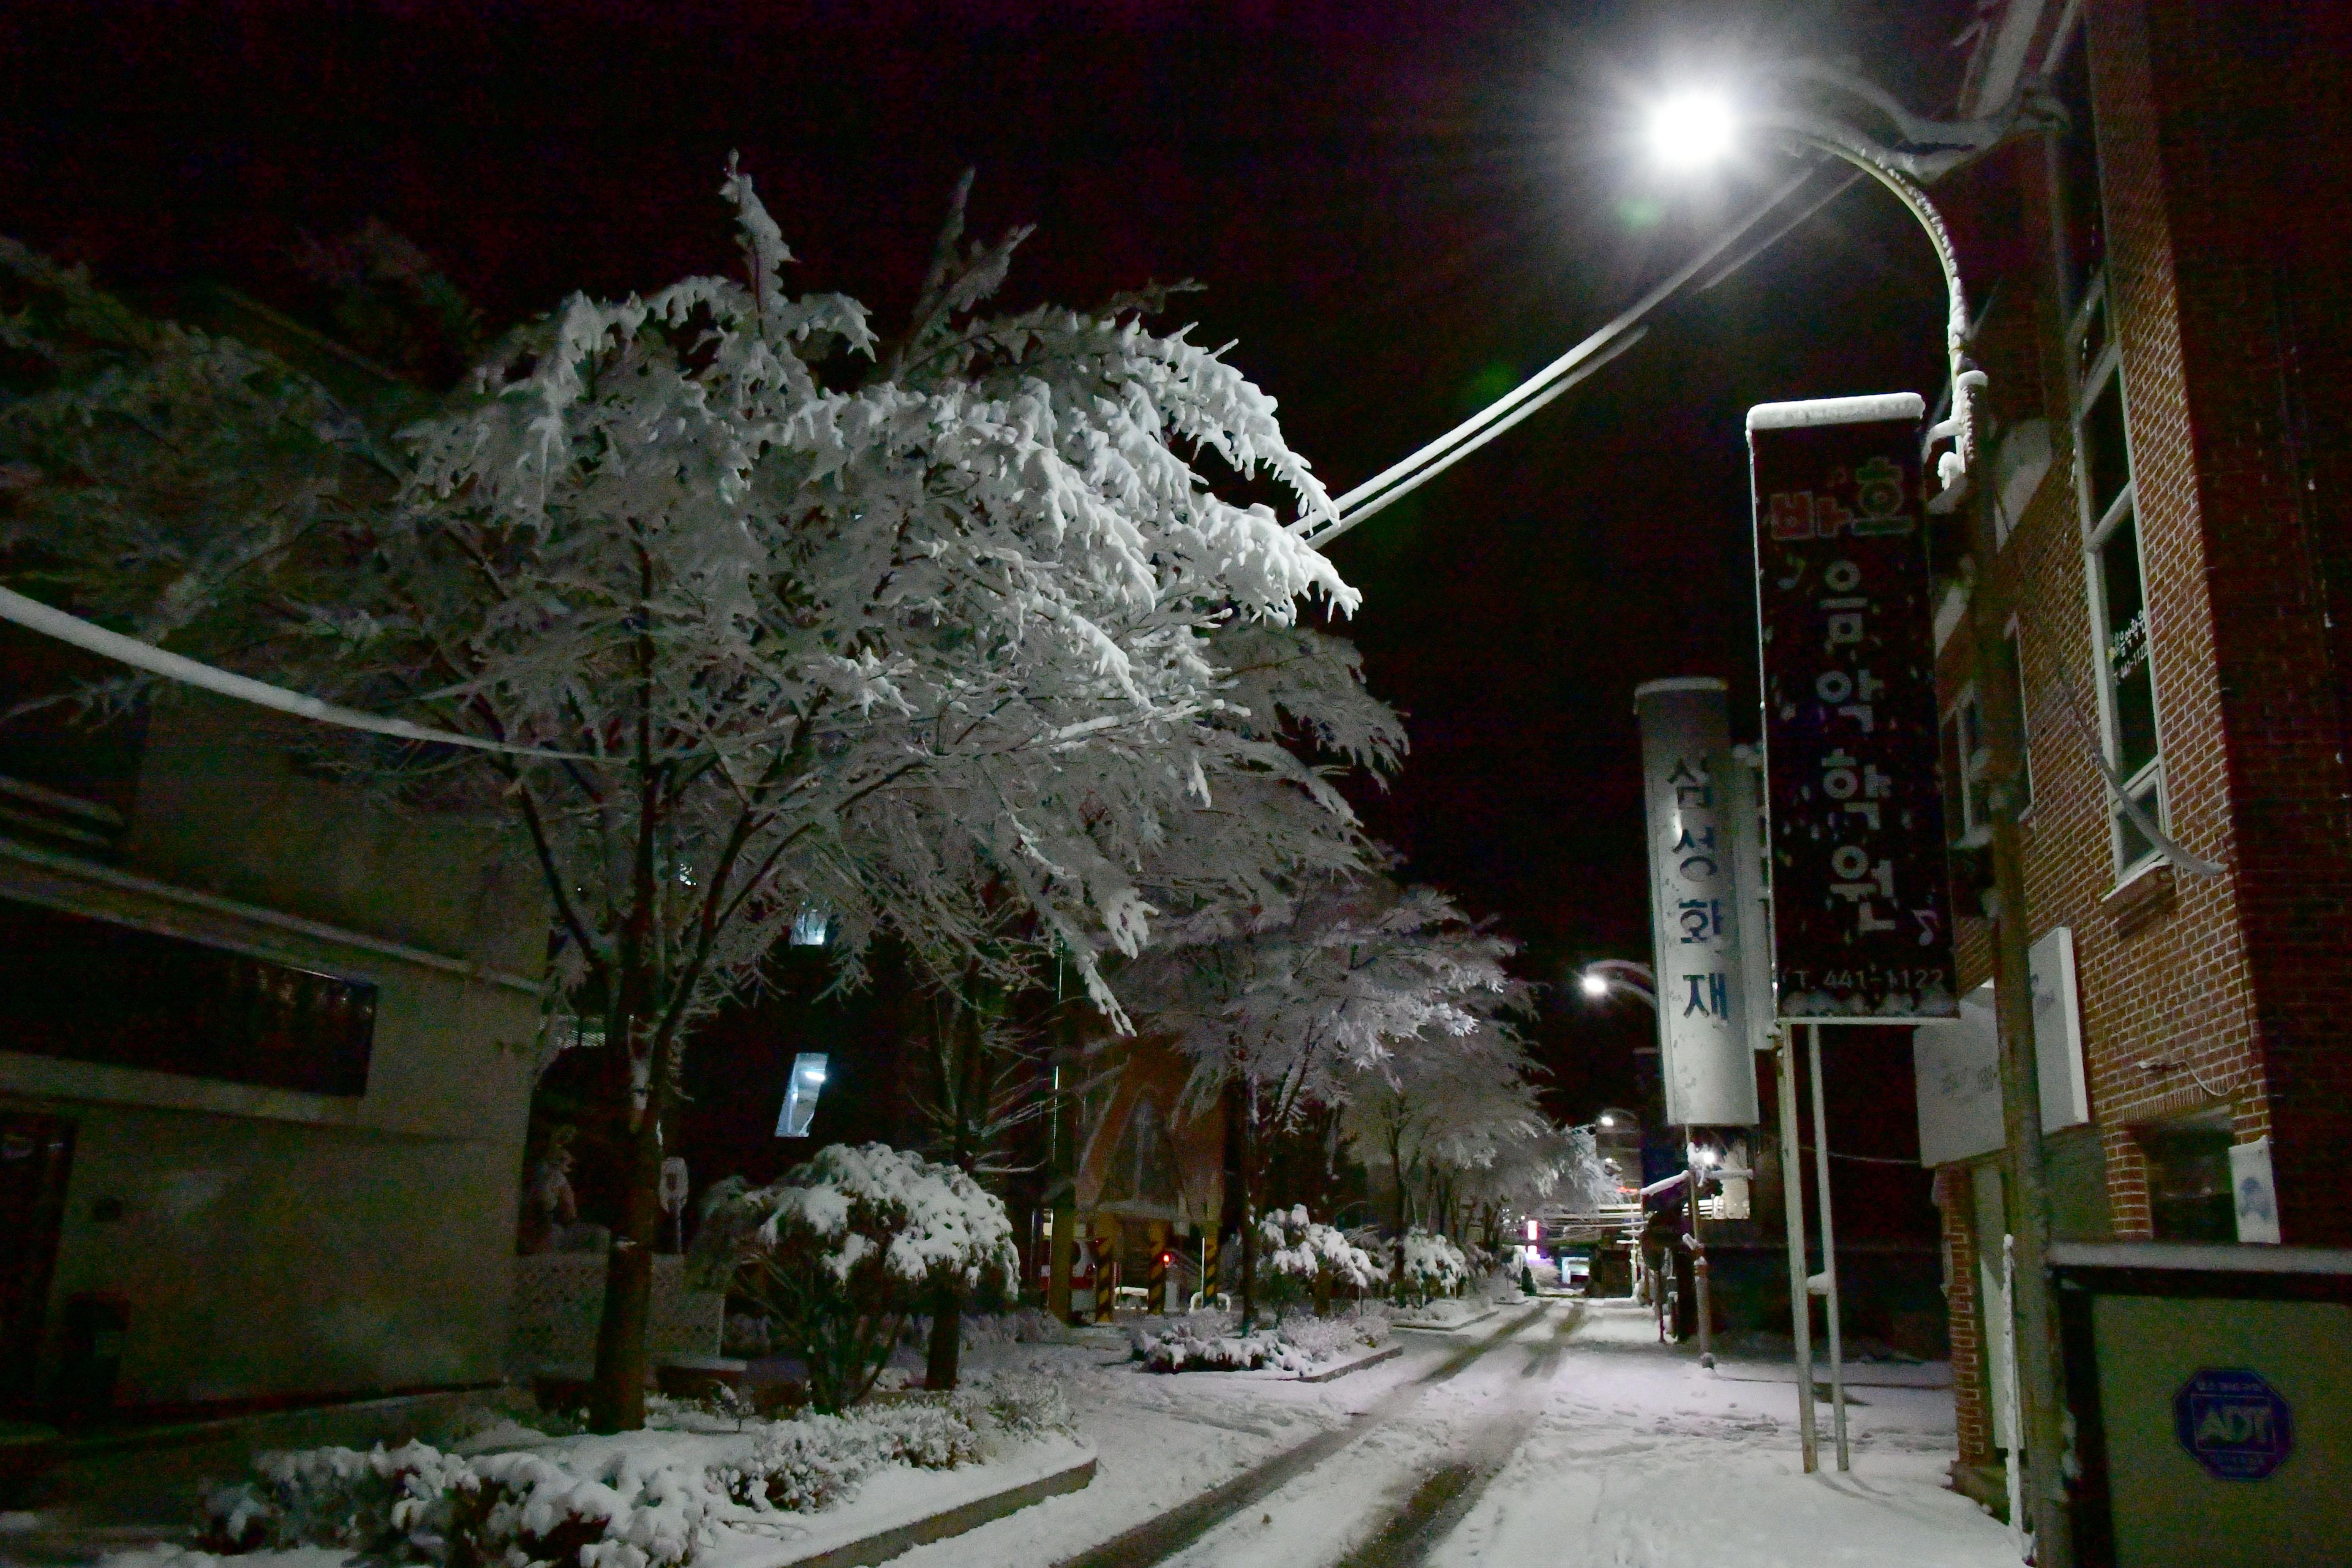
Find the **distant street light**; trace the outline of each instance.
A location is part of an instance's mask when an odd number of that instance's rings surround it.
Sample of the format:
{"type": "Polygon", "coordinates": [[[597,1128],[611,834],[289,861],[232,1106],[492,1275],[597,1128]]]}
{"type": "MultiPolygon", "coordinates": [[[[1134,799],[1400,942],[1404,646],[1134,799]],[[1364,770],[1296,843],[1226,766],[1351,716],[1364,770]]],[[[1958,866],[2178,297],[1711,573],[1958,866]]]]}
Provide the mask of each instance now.
{"type": "Polygon", "coordinates": [[[1586,964],[1579,976],[1580,988],[1588,998],[1600,1001],[1613,992],[1622,992],[1637,997],[1655,1010],[1655,975],[1651,966],[1633,961],[1601,958],[1586,964]]]}

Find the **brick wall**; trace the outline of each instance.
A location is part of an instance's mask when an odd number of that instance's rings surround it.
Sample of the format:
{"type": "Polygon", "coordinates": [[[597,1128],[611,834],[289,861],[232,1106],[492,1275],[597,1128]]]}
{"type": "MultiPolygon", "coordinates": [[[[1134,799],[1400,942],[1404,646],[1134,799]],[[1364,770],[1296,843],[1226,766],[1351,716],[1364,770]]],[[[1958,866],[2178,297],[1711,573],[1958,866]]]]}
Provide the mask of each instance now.
{"type": "MultiPolygon", "coordinates": [[[[2088,33],[2105,205],[2111,319],[2121,347],[2173,837],[2224,871],[2207,879],[2166,867],[2116,887],[2098,746],[2098,674],[2073,466],[2069,353],[2047,251],[2025,268],[2012,241],[1963,250],[1979,297],[2000,286],[1979,346],[1997,419],[2050,418],[2057,458],[2014,527],[1997,569],[2019,616],[2034,801],[2024,827],[2030,933],[2064,923],[2074,931],[2088,1072],[2116,1235],[2149,1235],[2147,1162],[2130,1129],[2204,1110],[2226,1110],[2241,1141],[2272,1135],[2288,1241],[2342,1244],[2352,1226],[2332,1173],[2336,1149],[2352,1140],[2352,973],[2343,936],[2352,908],[2352,772],[2345,766],[2346,668],[2336,646],[2352,605],[2352,531],[2316,477],[2340,471],[2348,383],[2340,339],[2352,314],[2340,269],[2317,265],[2315,232],[2352,229],[2341,181],[2282,237],[2279,216],[2296,201],[2271,173],[2289,168],[2295,125],[2343,124],[2342,50],[2267,37],[2272,11],[2181,0],[2090,0],[2088,33]],[[2315,62],[2281,75],[2283,53],[2315,62]]],[[[1986,163],[1938,199],[2048,230],[2052,193],[2042,149],[2027,143],[1986,163]]],[[[1963,918],[1957,931],[1964,985],[1990,971],[1990,924],[1963,918]]],[[[1969,676],[1965,626],[1938,658],[1948,701],[1969,676]]]]}
{"type": "Polygon", "coordinates": [[[1941,1240],[1950,1335],[1950,1352],[1959,1463],[1980,1468],[1997,1462],[1982,1325],[1976,1298],[1977,1279],[1969,1167],[1948,1165],[1937,1170],[1935,1199],[1942,1216],[1941,1240]]]}
{"type": "Polygon", "coordinates": [[[2271,1133],[2287,1241],[2342,1245],[2352,1234],[2335,1167],[2352,1129],[2352,1009],[2347,1009],[2346,928],[2352,912],[2352,797],[2337,646],[2327,621],[2330,572],[2342,574],[2343,516],[2326,517],[2308,461],[2316,432],[2296,416],[2296,369],[2342,381],[2342,346],[2302,342],[2301,329],[2336,322],[2351,304],[2338,266],[2313,266],[2316,235],[2352,226],[2352,203],[2313,161],[2344,154],[2343,50],[2342,26],[2297,17],[2304,7],[2224,5],[2207,0],[2113,0],[2089,7],[2101,108],[2116,105],[2109,213],[2152,264],[2123,275],[2147,297],[2130,317],[2148,339],[2145,363],[2168,507],[2180,531],[2202,536],[2169,567],[2201,573],[2210,681],[2199,682],[2189,714],[2200,790],[2223,790],[2232,807],[2244,962],[2228,973],[2256,1024],[2251,1041],[2197,1040],[2203,1075],[2231,1088],[2241,1141],[2271,1133]]]}

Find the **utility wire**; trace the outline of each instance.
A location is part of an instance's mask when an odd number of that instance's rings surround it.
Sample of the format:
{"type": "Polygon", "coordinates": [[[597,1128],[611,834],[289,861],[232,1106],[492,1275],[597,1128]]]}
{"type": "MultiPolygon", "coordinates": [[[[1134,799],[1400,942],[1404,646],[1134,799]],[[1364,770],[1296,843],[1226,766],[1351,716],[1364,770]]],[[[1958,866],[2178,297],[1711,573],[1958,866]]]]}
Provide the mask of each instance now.
{"type": "MultiPolygon", "coordinates": [[[[1631,346],[1648,330],[1642,322],[1813,180],[1820,165],[1811,163],[1721,232],[1690,259],[1616,317],[1481,412],[1333,500],[1334,515],[1298,521],[1290,527],[1318,547],[1323,546],[1511,427],[1631,346]]],[[[1710,288],[1797,226],[1790,223],[1708,279],[1710,288]]]]}

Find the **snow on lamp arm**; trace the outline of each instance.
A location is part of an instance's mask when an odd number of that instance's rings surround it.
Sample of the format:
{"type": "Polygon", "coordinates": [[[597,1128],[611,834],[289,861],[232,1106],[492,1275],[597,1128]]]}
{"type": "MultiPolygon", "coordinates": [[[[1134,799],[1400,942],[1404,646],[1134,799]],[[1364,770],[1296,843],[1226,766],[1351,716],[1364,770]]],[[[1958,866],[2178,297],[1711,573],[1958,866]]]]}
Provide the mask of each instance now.
{"type": "Polygon", "coordinates": [[[1948,289],[1946,342],[1953,394],[1950,416],[1928,430],[1928,445],[1949,438],[1954,447],[1936,466],[1941,488],[1930,506],[1948,512],[1962,500],[1977,462],[1975,405],[1988,381],[1968,355],[1970,321],[1955,248],[1948,227],[1924,186],[1995,148],[2016,133],[2045,127],[2063,114],[2038,89],[2021,90],[1998,116],[1944,122],[1914,115],[1876,85],[1837,68],[1802,59],[1782,62],[1770,72],[1772,80],[1810,84],[1872,111],[1892,130],[1897,143],[1881,142],[1843,118],[1770,102],[1741,110],[1724,94],[1688,89],[1664,97],[1652,109],[1648,129],[1653,153],[1663,164],[1688,171],[1719,161],[1737,145],[1741,126],[1750,126],[1787,147],[1835,158],[1874,180],[1900,200],[1927,234],[1948,289]]]}

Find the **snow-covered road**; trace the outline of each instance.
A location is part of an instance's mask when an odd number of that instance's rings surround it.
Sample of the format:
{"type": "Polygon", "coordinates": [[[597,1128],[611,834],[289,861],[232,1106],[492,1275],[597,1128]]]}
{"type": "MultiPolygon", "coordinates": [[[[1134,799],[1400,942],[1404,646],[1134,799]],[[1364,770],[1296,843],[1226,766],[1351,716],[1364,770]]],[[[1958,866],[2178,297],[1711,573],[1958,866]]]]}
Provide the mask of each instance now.
{"type": "Polygon", "coordinates": [[[1310,1385],[1255,1374],[1150,1375],[1118,1360],[1118,1345],[991,1347],[990,1361],[1051,1373],[1067,1388],[1101,1459],[1095,1485],[897,1560],[908,1568],[1402,1568],[1408,1564],[1596,1568],[1885,1563],[1909,1568],[2003,1568],[2013,1561],[2005,1529],[1941,1485],[1953,1447],[1950,1394],[1930,1387],[1860,1388],[1851,1412],[1855,1470],[1808,1477],[1801,1470],[1790,1385],[1759,1365],[1703,1372],[1687,1354],[1658,1346],[1647,1313],[1611,1302],[1512,1310],[1461,1335],[1405,1333],[1402,1357],[1328,1385],[1310,1385]]]}

